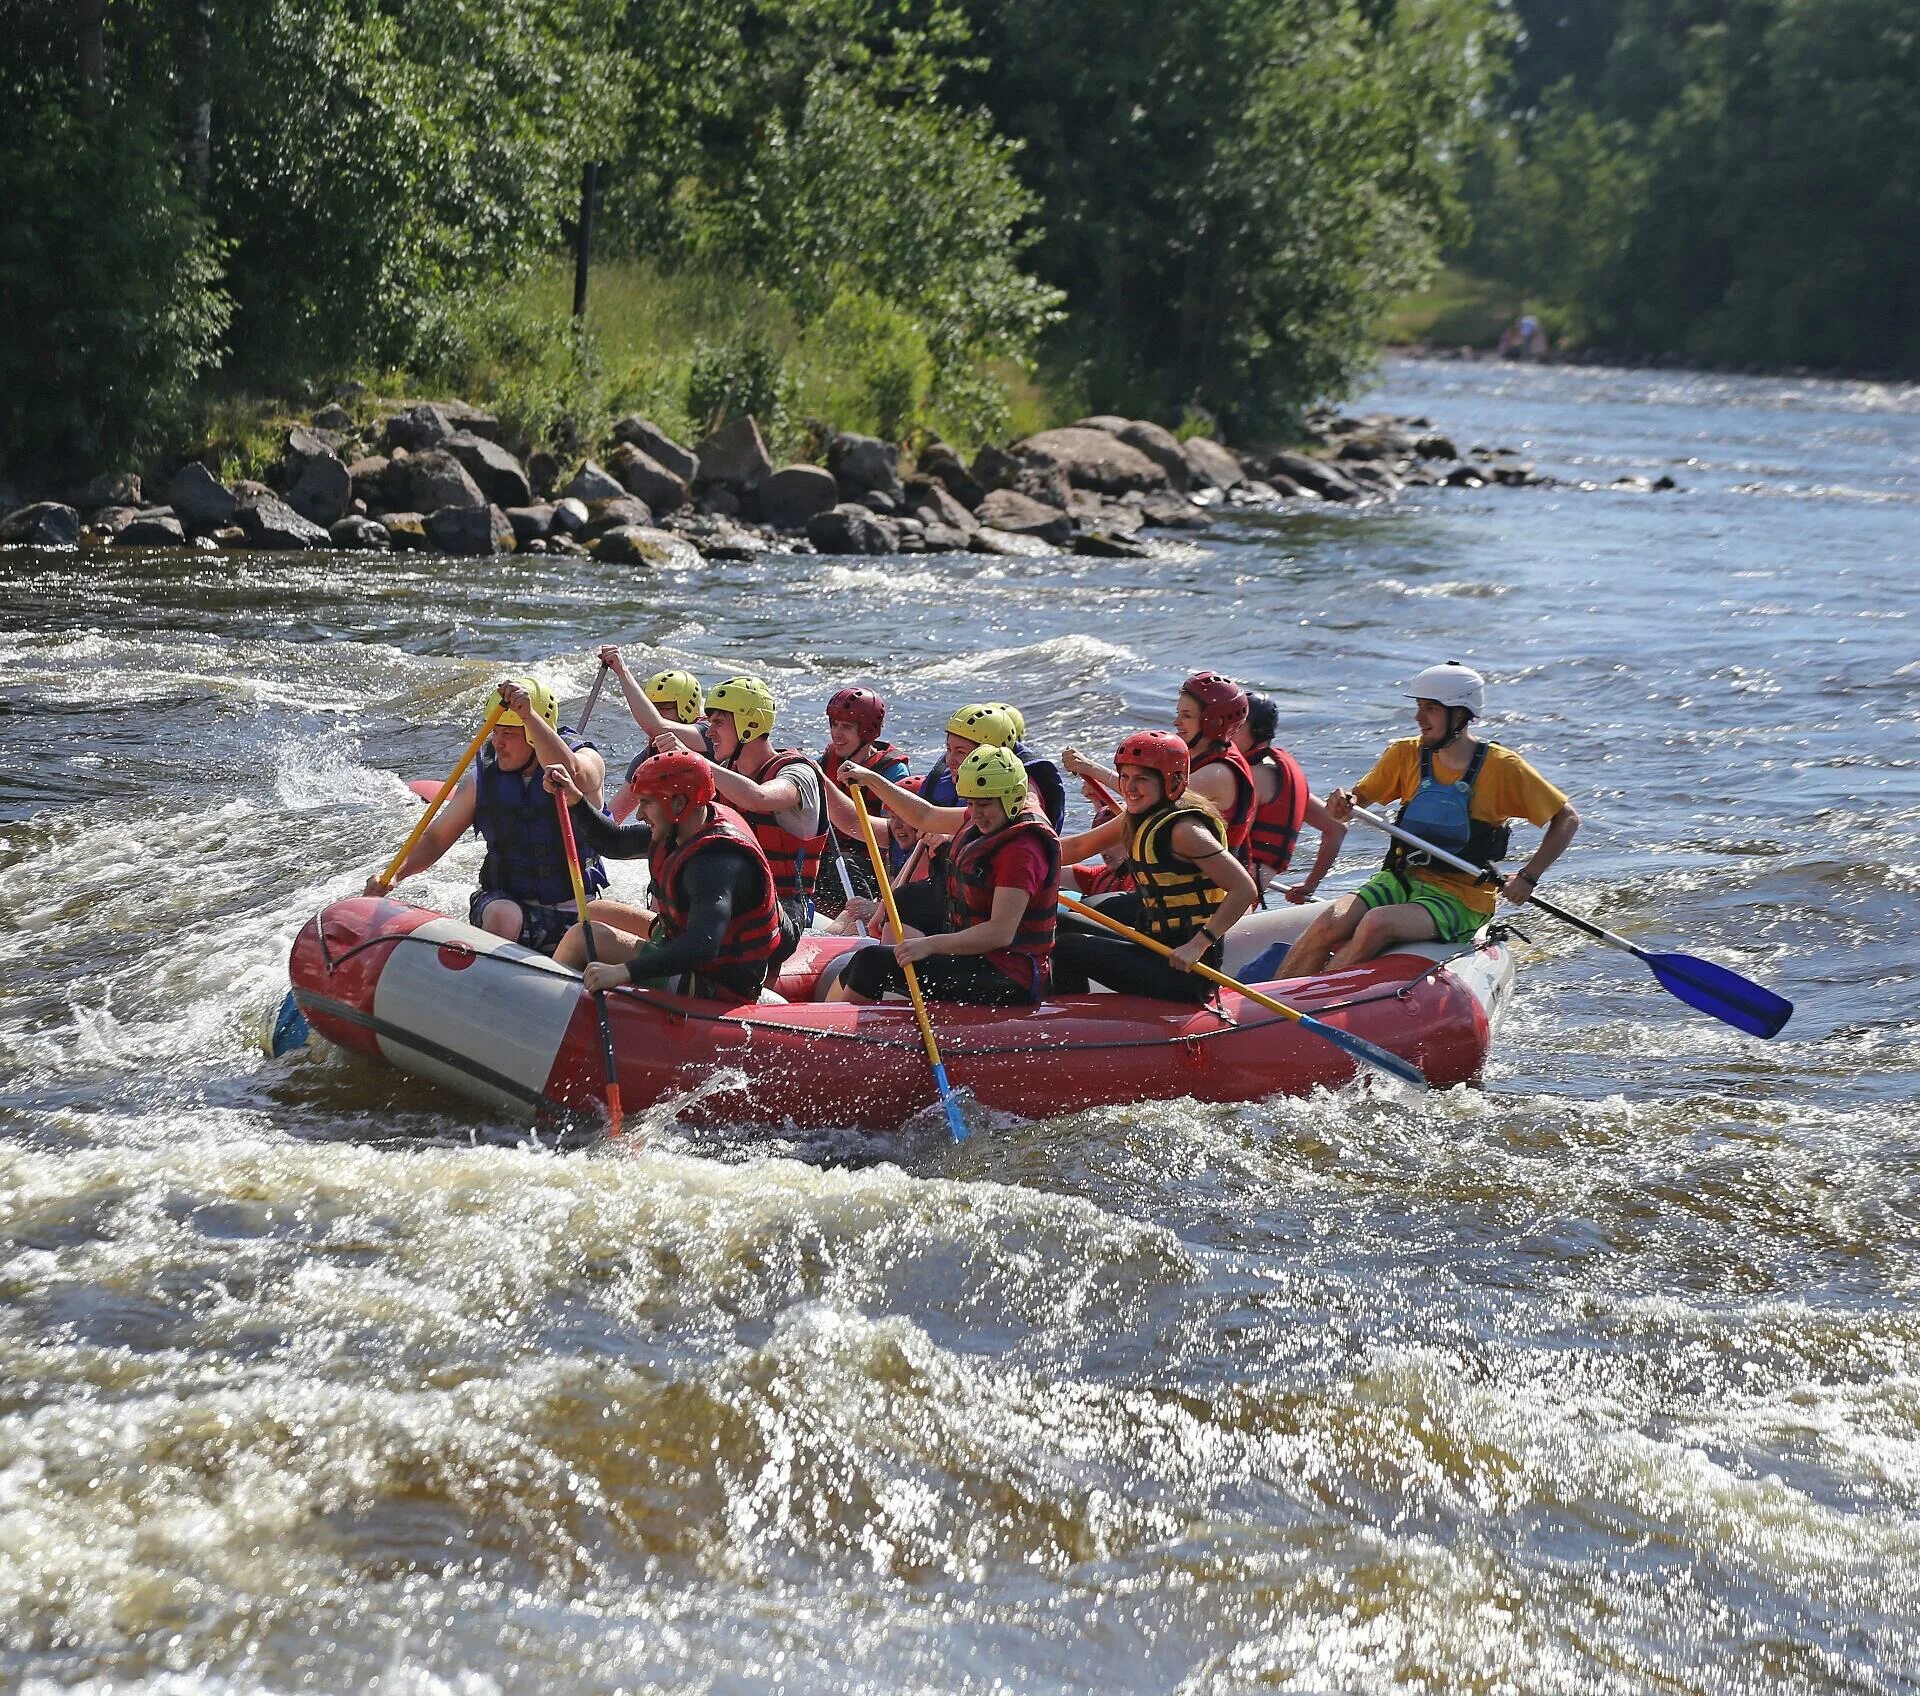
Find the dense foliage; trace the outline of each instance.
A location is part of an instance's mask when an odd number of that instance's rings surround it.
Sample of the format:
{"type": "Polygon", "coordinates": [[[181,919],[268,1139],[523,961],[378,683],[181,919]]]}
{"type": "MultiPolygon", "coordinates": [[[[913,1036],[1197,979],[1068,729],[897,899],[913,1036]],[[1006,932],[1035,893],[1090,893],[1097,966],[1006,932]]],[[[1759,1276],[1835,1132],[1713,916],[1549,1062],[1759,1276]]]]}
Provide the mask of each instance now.
{"type": "Polygon", "coordinates": [[[1575,337],[1628,351],[1673,353],[1705,360],[1920,372],[1920,32],[1911,0],[1528,0],[1508,119],[1491,134],[1473,171],[1476,262],[1541,299],[1575,337]]]}

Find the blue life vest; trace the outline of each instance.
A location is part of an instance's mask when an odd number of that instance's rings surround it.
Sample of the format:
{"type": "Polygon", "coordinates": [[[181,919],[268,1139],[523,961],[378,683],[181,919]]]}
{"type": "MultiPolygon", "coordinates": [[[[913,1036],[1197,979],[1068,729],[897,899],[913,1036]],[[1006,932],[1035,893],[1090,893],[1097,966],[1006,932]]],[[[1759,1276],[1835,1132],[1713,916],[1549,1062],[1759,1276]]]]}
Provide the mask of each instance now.
{"type": "Polygon", "coordinates": [[[956,786],[954,776],[944,754],[937,757],[924,778],[920,792],[921,798],[933,807],[952,808],[962,805],[956,786]]]}
{"type": "MultiPolygon", "coordinates": [[[[538,905],[557,906],[572,902],[573,890],[554,798],[545,788],[543,768],[536,757],[519,773],[502,773],[490,743],[483,748],[476,765],[474,826],[489,848],[479,873],[479,888],[538,905]]],[[[608,886],[607,876],[599,856],[585,851],[581,856],[582,881],[589,897],[608,886]]],[[[594,747],[566,726],[558,733],[574,752],[594,747]]]]}
{"type": "MultiPolygon", "coordinates": [[[[1510,831],[1504,824],[1496,825],[1473,819],[1470,812],[1473,789],[1493,743],[1481,743],[1459,781],[1444,783],[1435,774],[1432,750],[1420,749],[1420,780],[1413,797],[1401,806],[1394,822],[1431,845],[1484,867],[1500,859],[1509,851],[1510,831]]],[[[1429,855],[1395,841],[1384,862],[1389,869],[1419,868],[1435,864],[1429,855]]]]}
{"type": "Polygon", "coordinates": [[[1064,781],[1059,767],[1051,759],[1030,753],[1024,744],[1017,744],[1014,751],[1027,771],[1030,782],[1052,827],[1057,833],[1063,828],[1067,799],[1064,781]]]}

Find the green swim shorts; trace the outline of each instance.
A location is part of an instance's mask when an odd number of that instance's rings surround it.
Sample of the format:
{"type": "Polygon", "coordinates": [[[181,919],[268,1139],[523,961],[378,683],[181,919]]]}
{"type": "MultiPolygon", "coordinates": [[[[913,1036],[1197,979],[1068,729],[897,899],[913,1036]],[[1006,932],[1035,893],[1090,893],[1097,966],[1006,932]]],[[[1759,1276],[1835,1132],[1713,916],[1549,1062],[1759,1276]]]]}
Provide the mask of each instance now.
{"type": "Polygon", "coordinates": [[[1438,941],[1448,943],[1467,942],[1488,920],[1488,916],[1473,910],[1455,896],[1433,885],[1394,870],[1382,869],[1355,892],[1369,910],[1393,905],[1410,904],[1420,906],[1432,916],[1438,941]]]}

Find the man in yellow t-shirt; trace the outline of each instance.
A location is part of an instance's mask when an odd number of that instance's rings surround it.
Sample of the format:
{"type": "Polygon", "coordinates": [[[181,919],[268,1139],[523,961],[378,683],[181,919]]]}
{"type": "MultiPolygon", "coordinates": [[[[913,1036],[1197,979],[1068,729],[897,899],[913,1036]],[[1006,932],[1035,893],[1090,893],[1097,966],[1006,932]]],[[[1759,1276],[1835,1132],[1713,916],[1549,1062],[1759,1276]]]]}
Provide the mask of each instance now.
{"type": "MultiPolygon", "coordinates": [[[[1511,904],[1522,905],[1579,829],[1579,816],[1566,795],[1510,750],[1474,737],[1467,728],[1483,712],[1485,684],[1479,672],[1451,662],[1427,668],[1404,686],[1415,701],[1418,736],[1391,743],[1369,774],[1349,791],[1336,789],[1325,799],[1326,812],[1341,823],[1351,817],[1354,803],[1401,803],[1403,827],[1430,843],[1476,863],[1491,863],[1504,853],[1507,821],[1521,819],[1545,828],[1539,846],[1523,868],[1507,878],[1503,893],[1511,904]]],[[[1318,915],[1287,955],[1277,976],[1298,977],[1365,962],[1405,941],[1465,942],[1495,913],[1494,887],[1395,844],[1384,868],[1357,890],[1318,915]]]]}

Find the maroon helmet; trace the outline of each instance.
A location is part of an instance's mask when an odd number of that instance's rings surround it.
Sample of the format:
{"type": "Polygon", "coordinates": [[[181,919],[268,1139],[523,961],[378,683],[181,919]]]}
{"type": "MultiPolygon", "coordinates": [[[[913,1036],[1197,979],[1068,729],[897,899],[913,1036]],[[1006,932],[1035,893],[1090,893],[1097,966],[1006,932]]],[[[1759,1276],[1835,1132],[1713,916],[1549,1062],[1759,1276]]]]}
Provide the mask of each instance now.
{"type": "Polygon", "coordinates": [[[885,699],[871,689],[855,686],[841,689],[830,698],[826,711],[829,719],[837,719],[852,723],[856,728],[863,743],[876,739],[884,726],[886,707],[885,699]]]}
{"type": "Polygon", "coordinates": [[[1115,753],[1116,766],[1135,766],[1149,769],[1161,774],[1165,794],[1168,801],[1177,800],[1186,789],[1190,777],[1191,759],[1187,744],[1176,734],[1169,731],[1145,731],[1132,734],[1122,741],[1115,753]]]}
{"type": "Polygon", "coordinates": [[[1190,696],[1200,709],[1200,732],[1203,738],[1224,742],[1235,728],[1244,722],[1248,714],[1248,699],[1243,689],[1224,675],[1213,672],[1198,672],[1188,677],[1181,687],[1181,693],[1190,696]]]}

